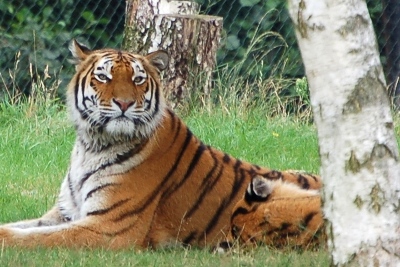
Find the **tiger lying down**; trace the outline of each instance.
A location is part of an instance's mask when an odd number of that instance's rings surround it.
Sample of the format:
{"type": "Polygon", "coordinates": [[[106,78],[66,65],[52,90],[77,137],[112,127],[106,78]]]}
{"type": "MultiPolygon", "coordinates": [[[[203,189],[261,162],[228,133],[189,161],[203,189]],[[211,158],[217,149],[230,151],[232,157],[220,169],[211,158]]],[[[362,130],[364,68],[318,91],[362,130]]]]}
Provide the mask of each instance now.
{"type": "Polygon", "coordinates": [[[72,153],[69,168],[61,187],[57,204],[40,218],[0,225],[0,242],[3,246],[32,247],[48,247],[103,248],[118,249],[134,247],[139,248],[156,248],[177,244],[202,247],[232,242],[237,237],[245,243],[264,242],[269,245],[284,246],[287,239],[292,239],[296,244],[305,245],[312,239],[310,235],[319,230],[320,216],[320,207],[315,190],[321,188],[321,179],[316,176],[290,172],[280,172],[241,161],[202,143],[166,105],[160,83],[160,72],[168,66],[168,56],[163,50],[143,56],[111,49],[91,50],[73,39],[70,46],[76,67],[76,72],[69,85],[66,95],[68,108],[76,130],[76,140],[72,153]],[[314,203],[310,206],[303,196],[312,196],[314,203]]]}
{"type": "Polygon", "coordinates": [[[231,228],[226,241],[220,243],[216,249],[220,252],[226,252],[229,248],[233,247],[235,241],[250,246],[262,244],[277,248],[308,248],[312,249],[317,248],[326,242],[326,237],[323,227],[323,217],[321,209],[321,198],[317,190],[305,190],[292,183],[287,183],[280,180],[271,180],[262,176],[255,176],[249,184],[243,198],[236,203],[231,218],[231,228]]]}

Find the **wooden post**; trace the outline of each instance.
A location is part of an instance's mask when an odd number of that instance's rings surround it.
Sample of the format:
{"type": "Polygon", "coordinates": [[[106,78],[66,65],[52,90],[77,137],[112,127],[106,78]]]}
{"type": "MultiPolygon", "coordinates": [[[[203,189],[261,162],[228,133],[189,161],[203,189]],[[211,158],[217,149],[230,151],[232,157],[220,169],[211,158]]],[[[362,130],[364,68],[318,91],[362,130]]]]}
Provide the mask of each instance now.
{"type": "Polygon", "coordinates": [[[199,7],[195,2],[189,1],[145,0],[127,0],[126,21],[123,44],[123,49],[133,52],[144,54],[158,50],[166,50],[170,55],[170,62],[168,70],[166,70],[163,84],[166,96],[173,108],[192,92],[202,90],[198,93],[204,94],[206,97],[210,94],[212,72],[216,64],[216,53],[220,39],[223,21],[221,17],[198,15],[199,7]]]}

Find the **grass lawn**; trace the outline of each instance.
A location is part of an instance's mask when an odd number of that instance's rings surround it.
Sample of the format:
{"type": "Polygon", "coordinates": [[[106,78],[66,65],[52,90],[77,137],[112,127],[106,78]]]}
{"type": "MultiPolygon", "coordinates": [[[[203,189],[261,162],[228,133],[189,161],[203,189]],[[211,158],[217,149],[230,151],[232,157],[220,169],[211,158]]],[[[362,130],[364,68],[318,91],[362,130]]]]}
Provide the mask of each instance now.
{"type": "MultiPolygon", "coordinates": [[[[74,140],[74,130],[67,118],[65,109],[53,104],[42,110],[34,106],[13,107],[0,104],[0,222],[3,223],[40,216],[54,204],[62,180],[68,165],[70,153],[74,140]]],[[[255,108],[248,112],[244,113],[217,108],[210,113],[202,109],[192,110],[183,116],[192,131],[206,143],[221,149],[239,158],[277,169],[299,169],[318,173],[319,165],[316,131],[314,126],[295,122],[289,119],[271,119],[266,117],[263,110],[255,108]]],[[[308,252],[290,251],[285,252],[270,250],[264,247],[252,249],[239,249],[227,255],[212,254],[208,250],[178,248],[156,251],[112,251],[83,249],[79,250],[56,249],[52,250],[40,249],[26,250],[6,248],[0,248],[0,266],[308,266],[329,266],[329,259],[327,251],[308,252]]]]}

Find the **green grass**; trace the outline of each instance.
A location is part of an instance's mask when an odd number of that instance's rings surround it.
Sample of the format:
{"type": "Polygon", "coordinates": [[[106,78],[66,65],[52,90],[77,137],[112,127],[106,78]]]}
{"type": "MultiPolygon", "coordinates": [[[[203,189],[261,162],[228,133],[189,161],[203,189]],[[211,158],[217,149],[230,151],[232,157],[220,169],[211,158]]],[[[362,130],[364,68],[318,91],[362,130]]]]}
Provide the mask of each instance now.
{"type": "MultiPolygon", "coordinates": [[[[9,222],[39,216],[52,206],[57,196],[60,185],[68,165],[70,153],[74,140],[74,131],[67,118],[65,109],[55,104],[39,108],[34,105],[11,106],[0,103],[0,223],[9,222]]],[[[225,108],[214,108],[210,113],[200,108],[194,109],[184,115],[184,119],[195,134],[205,142],[221,149],[239,158],[277,169],[301,169],[318,173],[319,164],[316,133],[314,126],[297,122],[288,118],[268,118],[262,108],[256,108],[243,112],[234,109],[230,110],[225,108]]],[[[326,251],[311,252],[307,251],[301,252],[297,251],[285,252],[270,250],[264,247],[253,249],[239,250],[227,255],[214,255],[207,250],[178,248],[158,251],[113,251],[84,249],[80,250],[57,249],[49,250],[37,248],[33,250],[2,248],[0,243],[0,266],[329,266],[329,258],[326,251]]]]}
{"type": "Polygon", "coordinates": [[[4,249],[0,255],[0,261],[3,266],[28,266],[32,267],[53,266],[138,266],[171,267],[169,266],[181,267],[191,267],[202,266],[206,267],[237,266],[298,267],[329,266],[328,254],[320,252],[310,252],[306,251],[301,253],[272,251],[263,248],[259,248],[248,252],[241,251],[236,253],[223,255],[213,254],[206,250],[190,249],[178,249],[158,251],[147,251],[143,252],[131,251],[79,250],[55,249],[51,250],[40,249],[26,250],[4,249]]]}
{"type": "Polygon", "coordinates": [[[261,108],[255,108],[246,113],[234,112],[227,112],[221,109],[217,108],[211,112],[203,111],[195,111],[184,117],[184,119],[191,129],[201,140],[234,156],[247,161],[272,168],[279,169],[290,169],[305,170],[311,172],[319,172],[319,166],[318,147],[315,127],[309,124],[294,121],[290,117],[284,118],[268,118],[261,108]]]}

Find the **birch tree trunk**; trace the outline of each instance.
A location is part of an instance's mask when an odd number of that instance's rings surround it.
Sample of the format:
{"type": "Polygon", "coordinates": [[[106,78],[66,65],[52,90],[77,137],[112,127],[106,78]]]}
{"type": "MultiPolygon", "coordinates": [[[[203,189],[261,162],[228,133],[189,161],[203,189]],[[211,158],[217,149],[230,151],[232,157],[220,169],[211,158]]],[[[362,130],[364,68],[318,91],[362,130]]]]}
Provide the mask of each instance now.
{"type": "Polygon", "coordinates": [[[127,0],[126,20],[124,33],[123,48],[129,51],[145,54],[157,50],[166,50],[170,55],[169,67],[164,73],[163,86],[168,102],[174,107],[194,91],[208,95],[211,89],[211,83],[212,73],[216,64],[216,54],[220,39],[223,22],[221,17],[198,15],[199,6],[193,1],[147,0],[127,0]]]}
{"type": "Polygon", "coordinates": [[[289,0],[289,11],[296,28],[296,33],[310,87],[311,101],[318,133],[321,162],[321,174],[324,179],[324,211],[327,221],[328,246],[332,256],[332,266],[400,266],[400,172],[398,151],[384,77],[379,59],[376,40],[366,4],[364,0],[289,0]]]}

